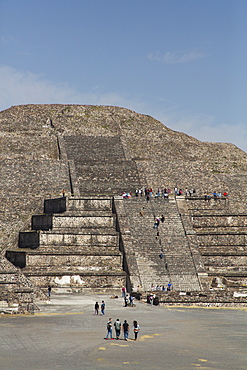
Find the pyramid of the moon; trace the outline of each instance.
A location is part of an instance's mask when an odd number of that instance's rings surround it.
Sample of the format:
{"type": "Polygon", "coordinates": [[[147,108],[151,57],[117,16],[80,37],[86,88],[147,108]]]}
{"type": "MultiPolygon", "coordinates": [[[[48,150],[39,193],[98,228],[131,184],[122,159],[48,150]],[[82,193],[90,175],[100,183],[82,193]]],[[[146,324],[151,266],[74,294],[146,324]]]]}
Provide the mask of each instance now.
{"type": "Polygon", "coordinates": [[[69,105],[52,104],[15,106],[0,112],[0,198],[0,243],[2,255],[2,291],[9,290],[11,278],[17,285],[19,273],[23,280],[19,287],[28,286],[32,291],[45,289],[49,283],[56,289],[117,289],[125,284],[129,290],[147,291],[154,287],[166,287],[168,282],[172,282],[174,291],[200,291],[220,288],[224,290],[244,290],[247,283],[247,225],[246,186],[247,154],[232,144],[202,142],[183,133],[174,131],[153,118],[127,109],[109,106],[69,105]],[[156,229],[153,222],[162,215],[164,219],[156,229]],[[132,197],[122,198],[123,193],[132,194],[132,197]],[[181,191],[181,195],[176,195],[174,189],[181,191]],[[160,259],[161,249],[164,255],[160,259]]]}

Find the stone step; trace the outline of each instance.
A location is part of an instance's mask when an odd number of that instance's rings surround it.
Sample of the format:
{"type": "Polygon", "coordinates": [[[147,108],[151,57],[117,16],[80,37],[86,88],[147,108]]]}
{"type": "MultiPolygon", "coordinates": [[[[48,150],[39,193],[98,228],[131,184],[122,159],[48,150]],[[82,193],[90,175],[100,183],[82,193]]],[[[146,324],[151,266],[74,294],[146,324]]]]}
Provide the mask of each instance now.
{"type": "Polygon", "coordinates": [[[130,232],[133,232],[134,239],[131,244],[135,251],[137,265],[142,283],[146,287],[155,281],[159,281],[163,284],[169,280],[172,273],[174,275],[179,272],[182,272],[184,277],[174,284],[179,290],[182,286],[182,282],[187,284],[192,290],[196,290],[199,286],[198,279],[185,233],[177,207],[175,203],[171,204],[158,199],[152,202],[143,203],[146,201],[133,199],[123,200],[125,212],[129,219],[130,232]],[[160,217],[163,213],[165,217],[164,223],[160,223],[158,230],[153,230],[154,217],[160,217]],[[159,256],[161,246],[164,250],[164,258],[161,263],[159,256]],[[143,214],[143,218],[140,217],[140,208],[144,203],[143,214]],[[157,232],[159,230],[159,236],[156,240],[157,232]],[[185,275],[189,273],[189,277],[185,275]]]}
{"type": "MultiPolygon", "coordinates": [[[[64,254],[33,254],[29,253],[31,254],[26,254],[26,266],[27,266],[39,269],[43,267],[52,268],[56,268],[60,269],[62,265],[64,270],[78,268],[78,270],[97,270],[95,271],[104,270],[109,270],[113,269],[120,270],[122,269],[122,256],[118,254],[119,255],[93,255],[71,254],[72,255],[64,254]]],[[[22,270],[25,272],[25,269],[22,270]]]]}
{"type": "Polygon", "coordinates": [[[54,246],[59,245],[59,246],[64,245],[70,245],[79,246],[83,245],[87,246],[94,245],[104,246],[106,245],[110,246],[114,246],[118,245],[119,237],[118,233],[112,234],[108,233],[104,234],[104,233],[91,234],[87,232],[88,233],[68,233],[40,232],[40,245],[50,245],[54,246]]]}
{"type": "Polygon", "coordinates": [[[67,203],[67,207],[68,211],[86,211],[107,212],[111,212],[112,210],[112,198],[108,198],[102,197],[98,196],[100,197],[94,197],[78,198],[74,197],[72,198],[68,198],[67,203]]]}

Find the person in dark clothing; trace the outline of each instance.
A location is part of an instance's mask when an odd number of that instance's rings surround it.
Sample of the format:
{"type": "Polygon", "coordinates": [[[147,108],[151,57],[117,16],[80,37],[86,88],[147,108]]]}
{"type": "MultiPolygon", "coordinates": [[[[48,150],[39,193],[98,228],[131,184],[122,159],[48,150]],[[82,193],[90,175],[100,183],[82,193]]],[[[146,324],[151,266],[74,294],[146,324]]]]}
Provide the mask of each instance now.
{"type": "Polygon", "coordinates": [[[129,323],[128,325],[127,320],[124,320],[123,326],[122,326],[124,334],[124,340],[126,341],[128,340],[129,330],[129,323]]]}
{"type": "Polygon", "coordinates": [[[99,305],[97,301],[95,304],[95,315],[98,315],[99,307],[99,305]]]}
{"type": "Polygon", "coordinates": [[[48,285],[48,297],[52,296],[51,295],[51,285],[48,285]]]}
{"type": "Polygon", "coordinates": [[[101,314],[104,315],[105,314],[104,310],[105,312],[105,305],[104,301],[102,301],[101,308],[101,314]]]}

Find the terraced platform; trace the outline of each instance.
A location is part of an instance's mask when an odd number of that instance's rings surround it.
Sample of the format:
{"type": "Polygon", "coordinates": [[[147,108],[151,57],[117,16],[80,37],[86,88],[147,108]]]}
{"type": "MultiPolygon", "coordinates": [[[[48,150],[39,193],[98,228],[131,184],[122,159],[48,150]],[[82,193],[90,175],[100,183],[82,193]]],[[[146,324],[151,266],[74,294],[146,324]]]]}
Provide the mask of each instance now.
{"type": "Polygon", "coordinates": [[[62,213],[52,215],[52,225],[50,230],[40,230],[32,231],[22,234],[21,244],[18,249],[11,249],[6,252],[7,258],[13,263],[21,268],[23,274],[26,276],[37,286],[44,289],[50,284],[55,289],[60,289],[75,290],[80,291],[86,288],[93,289],[119,288],[125,284],[126,275],[123,270],[122,265],[122,256],[119,250],[119,237],[116,228],[114,215],[110,212],[111,206],[111,198],[88,198],[77,199],[73,198],[67,200],[67,209],[69,210],[62,213]],[[34,240],[33,246],[31,241],[34,240]]]}

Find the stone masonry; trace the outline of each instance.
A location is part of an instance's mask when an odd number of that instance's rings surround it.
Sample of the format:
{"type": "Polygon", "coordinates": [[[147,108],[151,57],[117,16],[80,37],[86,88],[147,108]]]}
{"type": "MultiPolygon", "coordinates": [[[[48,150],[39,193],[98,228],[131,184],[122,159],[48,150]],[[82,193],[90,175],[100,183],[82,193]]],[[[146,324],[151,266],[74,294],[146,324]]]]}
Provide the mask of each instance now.
{"type": "MultiPolygon", "coordinates": [[[[1,192],[0,213],[0,242],[3,260],[7,249],[9,253],[18,249],[18,232],[31,232],[30,223],[32,215],[42,214],[44,200],[61,196],[63,188],[71,204],[73,198],[90,203],[91,197],[115,197],[116,225],[111,224],[115,218],[111,215],[104,218],[104,227],[100,226],[100,216],[90,213],[86,215],[70,207],[64,214],[53,215],[53,230],[39,232],[40,247],[29,251],[26,257],[26,276],[36,284],[42,279],[31,274],[39,268],[54,271],[64,258],[68,266],[79,267],[83,264],[94,265],[90,256],[79,258],[75,251],[75,245],[90,253],[97,250],[96,245],[86,243],[86,239],[95,239],[92,224],[102,229],[117,228],[120,251],[129,289],[138,286],[146,290],[152,284],[164,284],[168,280],[173,280],[175,290],[192,291],[213,289],[240,290],[244,292],[246,285],[246,197],[247,193],[245,183],[247,163],[247,154],[231,144],[201,142],[187,135],[171,130],[151,117],[119,107],[66,105],[29,105],[13,107],[0,113],[0,188],[1,192]],[[148,206],[144,201],[147,230],[143,231],[138,212],[142,201],[118,199],[123,191],[133,191],[141,187],[152,187],[155,195],[158,188],[171,188],[169,205],[154,197],[148,206]],[[164,212],[166,219],[160,234],[165,257],[161,262],[157,257],[158,246],[152,229],[153,215],[159,215],[164,212]],[[196,196],[192,199],[172,197],[175,185],[182,190],[196,188],[196,196]],[[211,194],[215,191],[229,193],[227,200],[204,202],[204,194],[211,194]],[[51,254],[47,253],[46,244],[51,248],[51,254]]],[[[102,268],[106,259],[102,248],[98,261],[102,268]]],[[[97,238],[103,238],[106,247],[111,237],[103,234],[97,238]]],[[[43,277],[42,287],[50,279],[43,277]]],[[[117,254],[113,263],[119,266],[117,254]]],[[[102,284],[97,277],[97,286],[102,284]]],[[[121,277],[117,284],[122,284],[121,277]]]]}
{"type": "MultiPolygon", "coordinates": [[[[17,266],[21,267],[23,273],[32,283],[46,291],[49,284],[51,285],[54,291],[81,291],[86,289],[103,290],[107,288],[116,288],[120,289],[125,283],[126,278],[122,268],[122,256],[119,250],[119,237],[116,231],[114,216],[111,211],[112,207],[110,198],[69,198],[67,201],[67,210],[62,213],[52,215],[51,229],[45,231],[41,230],[37,230],[38,242],[32,245],[30,241],[25,246],[25,239],[19,248],[7,250],[7,258],[17,266]]],[[[34,231],[26,232],[27,236],[34,231]]]]}

